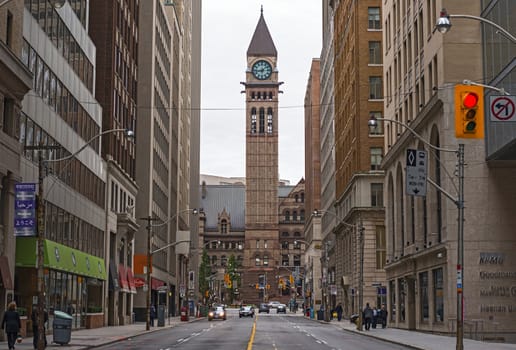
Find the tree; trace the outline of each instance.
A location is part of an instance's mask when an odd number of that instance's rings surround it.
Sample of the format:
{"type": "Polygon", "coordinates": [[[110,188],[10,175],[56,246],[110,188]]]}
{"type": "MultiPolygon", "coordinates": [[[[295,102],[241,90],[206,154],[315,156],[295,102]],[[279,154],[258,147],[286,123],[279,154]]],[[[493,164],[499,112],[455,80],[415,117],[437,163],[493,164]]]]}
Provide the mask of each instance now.
{"type": "Polygon", "coordinates": [[[230,299],[230,303],[233,303],[235,289],[237,289],[240,285],[240,275],[237,271],[237,267],[238,267],[236,259],[234,255],[233,254],[229,257],[226,269],[229,276],[229,280],[231,281],[230,286],[228,289],[230,299]]]}
{"type": "Polygon", "coordinates": [[[207,249],[203,249],[203,251],[200,268],[199,269],[199,291],[205,300],[207,296],[206,294],[210,289],[210,282],[209,280],[211,276],[211,268],[210,259],[206,250],[207,249]]]}

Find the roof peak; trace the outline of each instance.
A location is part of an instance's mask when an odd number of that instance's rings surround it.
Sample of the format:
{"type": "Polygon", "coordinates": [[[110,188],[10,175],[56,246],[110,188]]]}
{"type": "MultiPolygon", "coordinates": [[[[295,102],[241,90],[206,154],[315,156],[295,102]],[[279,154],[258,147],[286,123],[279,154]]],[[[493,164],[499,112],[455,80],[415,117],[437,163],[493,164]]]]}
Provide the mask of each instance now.
{"type": "Polygon", "coordinates": [[[247,56],[277,56],[277,52],[273,41],[266,23],[263,14],[263,6],[261,4],[260,17],[255,30],[249,46],[247,52],[247,56]]]}

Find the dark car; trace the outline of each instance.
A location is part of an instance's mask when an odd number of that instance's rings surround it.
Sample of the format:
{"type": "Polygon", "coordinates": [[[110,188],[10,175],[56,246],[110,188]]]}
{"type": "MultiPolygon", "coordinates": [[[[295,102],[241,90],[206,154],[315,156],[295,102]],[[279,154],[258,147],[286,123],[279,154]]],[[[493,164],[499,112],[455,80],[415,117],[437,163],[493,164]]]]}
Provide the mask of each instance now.
{"type": "Polygon", "coordinates": [[[239,311],[239,317],[254,317],[254,308],[255,307],[247,305],[249,306],[242,306],[239,311]]]}
{"type": "Polygon", "coordinates": [[[286,314],[286,309],[287,309],[285,304],[280,304],[276,306],[277,313],[282,313],[286,314]]]}
{"type": "Polygon", "coordinates": [[[259,306],[259,313],[260,313],[264,312],[269,313],[270,311],[268,304],[264,303],[261,303],[259,306]]]}
{"type": "Polygon", "coordinates": [[[217,306],[212,308],[211,308],[208,313],[208,320],[211,321],[214,319],[219,319],[226,320],[226,311],[224,307],[225,306],[217,306]]]}

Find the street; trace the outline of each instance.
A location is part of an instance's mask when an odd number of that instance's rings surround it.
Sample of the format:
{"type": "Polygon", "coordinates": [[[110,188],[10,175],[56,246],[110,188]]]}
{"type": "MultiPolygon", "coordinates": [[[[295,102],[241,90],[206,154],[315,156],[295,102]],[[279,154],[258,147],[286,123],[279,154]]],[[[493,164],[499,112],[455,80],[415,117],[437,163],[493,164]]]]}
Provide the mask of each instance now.
{"type": "MultiPolygon", "coordinates": [[[[332,325],[324,324],[302,317],[300,313],[296,314],[278,315],[273,309],[270,314],[257,314],[255,335],[251,350],[268,350],[272,349],[283,350],[306,349],[323,350],[334,349],[332,350],[347,349],[357,350],[364,349],[409,349],[391,343],[378,341],[372,338],[346,332],[332,325]]],[[[181,324],[172,328],[119,341],[110,345],[97,348],[100,349],[133,349],[164,350],[177,348],[191,350],[215,350],[219,349],[232,350],[248,349],[248,345],[252,332],[254,318],[239,318],[236,309],[228,309],[228,317],[226,321],[216,320],[210,322],[206,319],[197,322],[181,324]]]]}

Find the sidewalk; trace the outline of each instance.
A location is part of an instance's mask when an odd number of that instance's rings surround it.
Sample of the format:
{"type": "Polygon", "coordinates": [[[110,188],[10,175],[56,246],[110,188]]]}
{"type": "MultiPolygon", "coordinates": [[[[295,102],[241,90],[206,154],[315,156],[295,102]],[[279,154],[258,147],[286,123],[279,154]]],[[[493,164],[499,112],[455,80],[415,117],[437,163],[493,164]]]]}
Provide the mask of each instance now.
{"type": "MultiPolygon", "coordinates": [[[[181,323],[180,317],[172,317],[165,321],[165,326],[161,327],[151,327],[149,331],[146,331],[146,324],[142,321],[134,324],[121,326],[110,326],[101,328],[76,330],[72,331],[70,343],[63,346],[52,343],[53,338],[51,333],[46,335],[48,344],[47,349],[59,348],[69,350],[78,350],[91,349],[103,345],[109,344],[121,340],[148,333],[154,332],[175,326],[181,323]]],[[[33,349],[33,337],[25,337],[21,343],[15,345],[16,350],[33,349]]],[[[0,342],[0,349],[7,349],[7,342],[0,342]]],[[[200,319],[191,317],[189,322],[193,322],[200,319]]]]}
{"type": "MultiPolygon", "coordinates": [[[[447,350],[456,348],[456,338],[442,335],[436,335],[422,332],[410,331],[388,327],[384,329],[380,328],[372,329],[368,331],[361,331],[357,330],[356,325],[347,320],[343,319],[342,321],[332,320],[329,324],[342,329],[347,332],[351,332],[391,342],[397,344],[408,346],[415,349],[428,350],[447,350]]],[[[495,350],[516,349],[516,344],[508,344],[485,342],[464,338],[464,350],[482,350],[486,349],[495,350]]]]}

